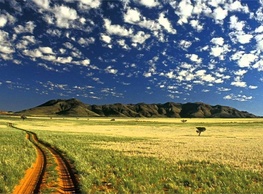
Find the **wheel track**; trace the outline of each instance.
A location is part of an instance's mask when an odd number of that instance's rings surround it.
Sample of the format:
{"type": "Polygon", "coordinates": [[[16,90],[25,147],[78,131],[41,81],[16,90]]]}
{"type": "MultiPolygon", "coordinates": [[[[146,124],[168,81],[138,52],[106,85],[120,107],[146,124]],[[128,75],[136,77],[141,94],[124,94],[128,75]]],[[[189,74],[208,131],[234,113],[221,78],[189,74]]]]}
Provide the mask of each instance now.
{"type": "Polygon", "coordinates": [[[58,193],[80,193],[78,185],[78,182],[72,169],[69,162],[65,159],[61,153],[50,145],[44,142],[39,140],[36,134],[32,132],[12,126],[14,128],[20,130],[25,131],[27,139],[33,144],[35,148],[37,153],[37,157],[35,162],[32,168],[28,169],[25,176],[15,188],[13,192],[15,194],[23,194],[40,193],[41,191],[40,184],[41,186],[46,169],[46,165],[48,161],[47,152],[49,152],[52,154],[53,158],[57,165],[56,169],[58,174],[58,178],[57,183],[58,187],[56,189],[58,193]]]}

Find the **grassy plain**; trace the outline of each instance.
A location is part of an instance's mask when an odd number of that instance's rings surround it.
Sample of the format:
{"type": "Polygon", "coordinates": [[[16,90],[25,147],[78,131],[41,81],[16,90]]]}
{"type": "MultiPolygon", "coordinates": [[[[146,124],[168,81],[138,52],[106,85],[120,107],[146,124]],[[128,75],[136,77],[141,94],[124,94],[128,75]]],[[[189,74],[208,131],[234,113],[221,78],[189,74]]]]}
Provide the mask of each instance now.
{"type": "Polygon", "coordinates": [[[7,127],[7,123],[5,119],[0,119],[0,193],[11,193],[15,185],[19,182],[22,177],[23,179],[25,169],[30,168],[33,162],[35,162],[36,155],[34,147],[31,144],[26,138],[26,136],[24,132],[7,127]]]}
{"type": "Polygon", "coordinates": [[[187,123],[182,123],[180,119],[128,119],[118,118],[114,121],[110,121],[110,118],[65,118],[30,118],[24,121],[14,118],[5,121],[14,123],[18,127],[36,132],[41,139],[59,148],[73,161],[78,172],[82,191],[86,193],[102,191],[128,193],[140,193],[144,192],[151,193],[193,193],[263,193],[263,145],[263,119],[188,119],[187,123]],[[203,126],[208,129],[198,137],[195,131],[196,126],[203,126]]]}

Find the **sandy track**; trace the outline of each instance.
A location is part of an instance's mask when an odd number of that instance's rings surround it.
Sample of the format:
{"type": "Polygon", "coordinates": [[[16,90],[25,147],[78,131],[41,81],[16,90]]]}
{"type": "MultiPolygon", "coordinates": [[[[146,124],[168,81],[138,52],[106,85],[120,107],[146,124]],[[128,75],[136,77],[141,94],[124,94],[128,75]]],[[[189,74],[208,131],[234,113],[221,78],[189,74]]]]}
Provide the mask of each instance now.
{"type": "Polygon", "coordinates": [[[32,132],[18,128],[12,127],[24,131],[28,134],[26,136],[28,140],[32,142],[35,147],[37,153],[37,157],[33,167],[27,170],[25,176],[15,188],[13,192],[15,194],[22,194],[41,193],[41,189],[40,186],[43,180],[43,177],[45,173],[46,168],[47,160],[53,160],[56,162],[57,166],[56,170],[59,178],[57,182],[58,187],[56,188],[57,192],[62,193],[79,193],[78,184],[77,180],[73,171],[69,163],[56,149],[49,145],[39,140],[38,139],[36,134],[32,132]],[[52,154],[53,158],[46,157],[47,152],[50,152],[52,154]]]}

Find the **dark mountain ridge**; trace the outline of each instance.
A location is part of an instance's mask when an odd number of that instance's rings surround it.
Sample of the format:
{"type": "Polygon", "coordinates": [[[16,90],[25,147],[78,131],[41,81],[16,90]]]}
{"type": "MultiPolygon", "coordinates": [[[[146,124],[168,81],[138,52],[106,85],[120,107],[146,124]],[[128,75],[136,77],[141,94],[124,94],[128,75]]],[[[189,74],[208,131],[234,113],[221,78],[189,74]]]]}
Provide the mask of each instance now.
{"type": "Polygon", "coordinates": [[[143,103],[133,104],[121,104],[121,103],[102,105],[92,105],[86,104],[74,98],[65,100],[62,99],[52,100],[33,108],[28,109],[17,112],[17,114],[34,115],[38,116],[42,115],[51,116],[67,116],[90,117],[150,117],[173,118],[254,118],[258,116],[252,114],[245,111],[240,111],[234,108],[226,106],[218,105],[213,106],[203,103],[198,102],[194,103],[187,103],[183,104],[181,103],[169,102],[162,104],[147,104],[143,103]]]}

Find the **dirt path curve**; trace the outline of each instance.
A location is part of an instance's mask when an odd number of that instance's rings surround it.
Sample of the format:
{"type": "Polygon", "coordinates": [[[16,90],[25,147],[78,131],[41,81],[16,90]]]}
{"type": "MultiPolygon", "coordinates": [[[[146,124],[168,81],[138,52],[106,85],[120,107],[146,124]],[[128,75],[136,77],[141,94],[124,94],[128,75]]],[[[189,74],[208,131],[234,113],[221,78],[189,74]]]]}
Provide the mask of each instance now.
{"type": "Polygon", "coordinates": [[[44,175],[46,170],[46,165],[49,161],[47,160],[53,159],[57,165],[56,170],[58,174],[57,187],[56,189],[58,193],[80,193],[78,185],[78,182],[72,169],[69,162],[54,148],[48,144],[43,142],[39,140],[36,134],[32,132],[12,126],[14,128],[20,130],[25,131],[27,139],[34,145],[37,153],[37,157],[33,167],[27,170],[25,176],[15,188],[13,192],[15,194],[26,194],[41,193],[40,185],[42,184],[44,175]],[[47,152],[50,152],[54,158],[47,157],[47,152]]]}

